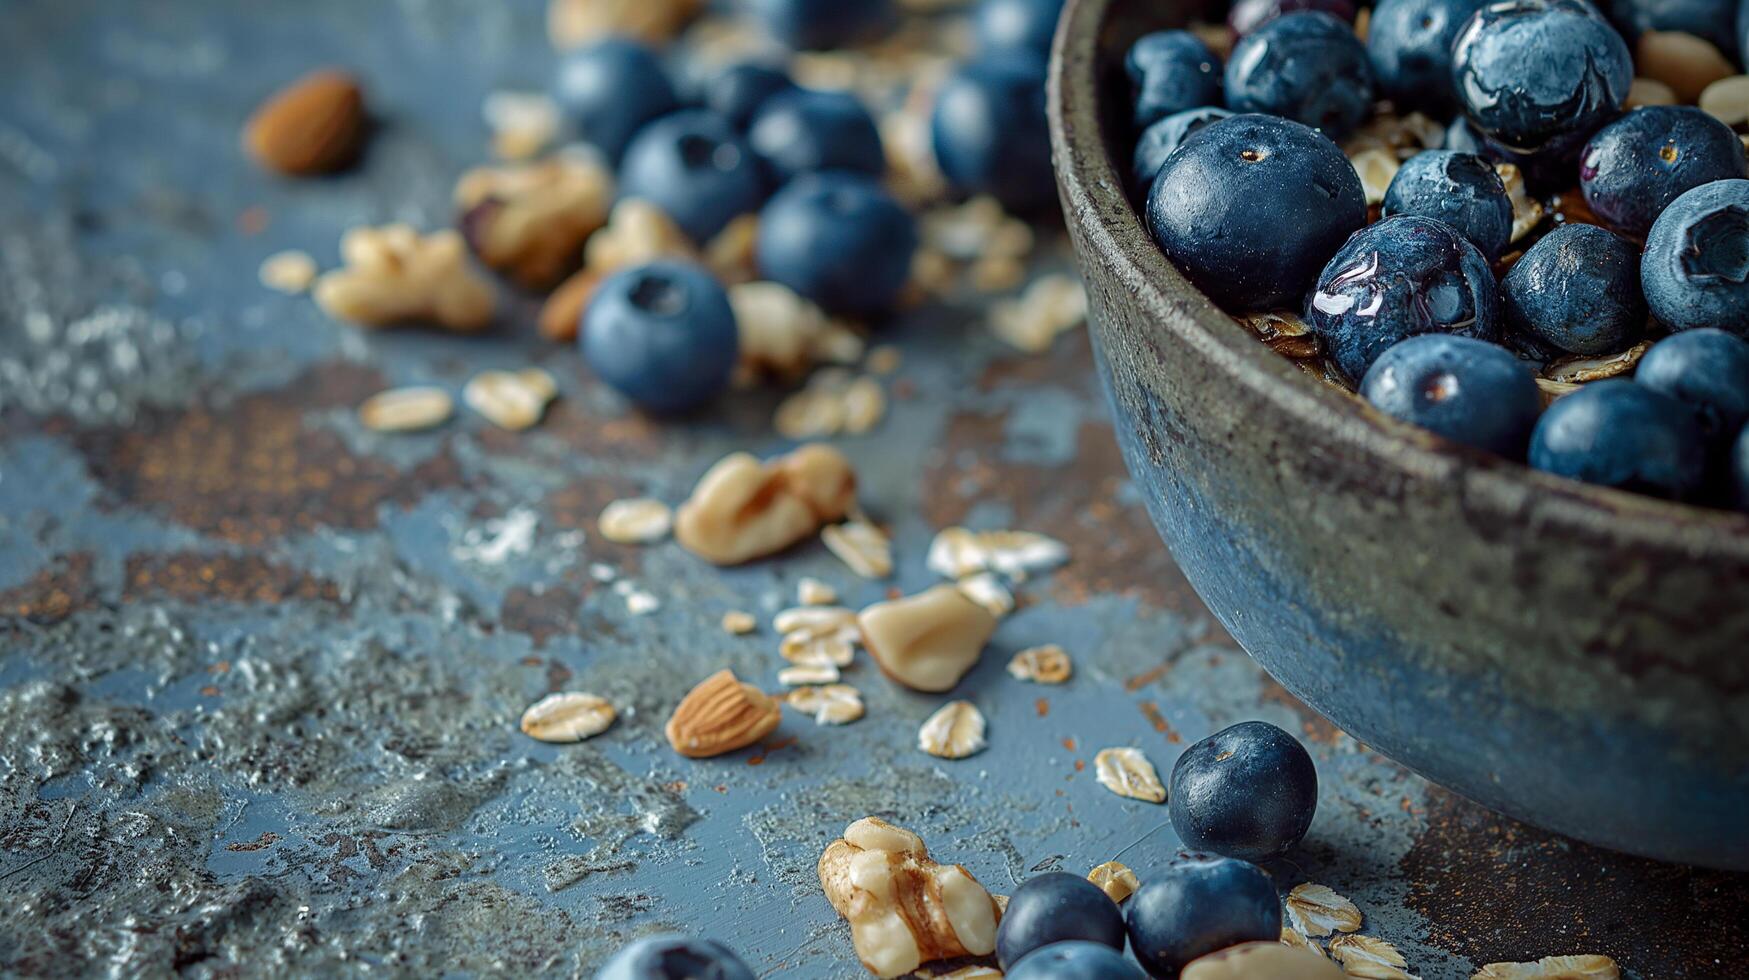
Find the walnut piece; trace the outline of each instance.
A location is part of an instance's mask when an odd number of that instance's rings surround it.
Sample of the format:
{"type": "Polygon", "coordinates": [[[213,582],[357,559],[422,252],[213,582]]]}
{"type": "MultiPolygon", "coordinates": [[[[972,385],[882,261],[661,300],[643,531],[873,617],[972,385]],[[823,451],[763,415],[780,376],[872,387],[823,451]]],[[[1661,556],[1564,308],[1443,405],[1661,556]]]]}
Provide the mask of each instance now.
{"type": "Polygon", "coordinates": [[[540,291],[552,287],[581,264],[586,240],[606,223],[614,192],[613,178],[601,165],[582,155],[558,154],[538,162],[479,167],[465,173],[455,188],[455,201],[460,213],[459,225],[470,247],[487,266],[502,272],[524,287],[540,291]]]}
{"type": "Polygon", "coordinates": [[[707,758],[731,752],[759,741],[772,732],[782,720],[781,703],[749,684],[741,682],[730,669],[724,669],[708,677],[689,692],[676,708],[665,728],[665,734],[675,751],[690,758],[707,758]]]}
{"type": "Polygon", "coordinates": [[[823,853],[817,866],[822,887],[833,908],[849,922],[858,958],[876,977],[889,978],[912,972],[924,963],[966,955],[987,955],[993,952],[1000,910],[988,891],[963,867],[934,862],[919,836],[870,816],[851,824],[823,853]]]}
{"type": "Polygon", "coordinates": [[[1318,953],[1309,950],[1291,947],[1278,942],[1259,941],[1239,944],[1198,958],[1185,966],[1180,975],[1181,980],[1344,980],[1344,971],[1318,953]]]}
{"type": "Polygon", "coordinates": [[[431,322],[455,332],[474,333],[489,325],[496,305],[493,287],[468,268],[466,247],[459,233],[445,229],[422,237],[409,225],[394,224],[380,227],[357,226],[344,234],[340,248],[345,267],[322,274],[314,285],[314,300],[328,315],[372,328],[413,321],[431,322]]]}
{"type": "Polygon", "coordinates": [[[676,510],[675,539],[689,551],[720,566],[738,564],[779,552],[814,534],[823,524],[843,519],[854,504],[856,479],[848,461],[838,450],[822,445],[804,445],[788,454],[762,463],[748,453],[734,453],[716,463],[700,480],[689,499],[676,510]]]}
{"type": "Polygon", "coordinates": [[[1106,862],[1093,868],[1088,875],[1088,880],[1100,888],[1115,902],[1120,904],[1133,894],[1140,886],[1139,878],[1134,871],[1127,866],[1115,860],[1106,862]]]}
{"type": "Polygon", "coordinates": [[[642,199],[628,198],[614,205],[606,224],[588,239],[585,249],[585,267],[603,276],[623,267],[642,264],[661,258],[696,260],[698,256],[692,242],[667,213],[655,205],[642,199]]]}
{"type": "Polygon", "coordinates": [[[858,617],[864,643],[885,675],[901,684],[919,691],[942,692],[949,690],[976,664],[997,623],[996,617],[953,585],[940,585],[909,597],[874,604],[863,610],[858,617]]]}

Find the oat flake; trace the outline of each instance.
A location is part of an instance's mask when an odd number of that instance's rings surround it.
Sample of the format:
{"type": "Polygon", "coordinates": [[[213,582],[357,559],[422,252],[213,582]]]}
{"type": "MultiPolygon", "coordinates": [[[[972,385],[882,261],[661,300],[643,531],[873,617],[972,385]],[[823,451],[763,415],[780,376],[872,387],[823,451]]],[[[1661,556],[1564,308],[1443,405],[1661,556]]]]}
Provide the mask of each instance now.
{"type": "Polygon", "coordinates": [[[1472,976],[1471,980],[1620,980],[1620,971],[1616,963],[1608,956],[1590,954],[1551,956],[1527,963],[1504,962],[1487,964],[1472,976]]]}
{"type": "Polygon", "coordinates": [[[1132,747],[1116,747],[1099,750],[1095,758],[1096,777],[1099,783],[1117,795],[1152,803],[1163,803],[1166,799],[1166,790],[1153,765],[1140,750],[1132,747]]]}
{"type": "Polygon", "coordinates": [[[1118,861],[1108,861],[1091,869],[1087,879],[1103,890],[1115,902],[1120,904],[1133,894],[1140,886],[1139,878],[1133,870],[1118,861]]]}
{"type": "Polygon", "coordinates": [[[753,615],[744,611],[733,610],[723,614],[721,621],[721,626],[724,631],[733,635],[745,635],[754,631],[757,627],[757,621],[753,615]]]}
{"type": "Polygon", "coordinates": [[[1302,883],[1292,889],[1284,902],[1289,921],[1295,929],[1310,937],[1325,937],[1333,932],[1350,933],[1358,931],[1362,924],[1362,914],[1353,902],[1324,885],[1312,883],[1302,883]]]}
{"type": "Polygon", "coordinates": [[[1062,647],[1054,644],[1048,644],[1025,649],[1015,654],[1006,667],[1009,675],[1019,680],[1051,685],[1065,683],[1072,675],[1072,662],[1062,647]]]}
{"type": "Polygon", "coordinates": [[[1375,937],[1356,933],[1336,936],[1329,944],[1329,954],[1342,965],[1346,975],[1364,980],[1420,980],[1405,971],[1406,962],[1400,952],[1389,942],[1375,937]]]}
{"type": "Polygon", "coordinates": [[[859,692],[853,687],[843,684],[829,684],[824,686],[800,688],[789,693],[786,699],[791,706],[813,716],[816,722],[823,725],[838,725],[847,724],[863,717],[865,708],[859,692]]]}
{"type": "Polygon", "coordinates": [[[622,544],[649,544],[666,538],[672,529],[673,514],[667,504],[651,498],[630,498],[610,502],[603,510],[598,519],[598,528],[603,537],[612,542],[622,544]]]}
{"type": "Polygon", "coordinates": [[[866,521],[853,520],[841,524],[829,525],[822,529],[821,538],[826,547],[856,574],[864,578],[876,580],[886,578],[892,571],[891,540],[878,528],[866,521]]]}
{"type": "Polygon", "coordinates": [[[359,422],[370,430],[384,432],[401,432],[427,429],[443,423],[453,414],[453,402],[450,395],[441,388],[429,386],[413,386],[384,391],[365,400],[358,409],[359,422]]]}
{"type": "Polygon", "coordinates": [[[559,743],[579,742],[599,734],[611,726],[616,717],[616,711],[608,701],[593,693],[552,693],[527,709],[521,718],[520,727],[525,734],[540,741],[559,743]]]}
{"type": "Polygon", "coordinates": [[[948,703],[929,717],[919,729],[918,744],[924,752],[941,758],[958,759],[973,755],[986,747],[986,722],[980,711],[969,701],[957,700],[948,703]]]}

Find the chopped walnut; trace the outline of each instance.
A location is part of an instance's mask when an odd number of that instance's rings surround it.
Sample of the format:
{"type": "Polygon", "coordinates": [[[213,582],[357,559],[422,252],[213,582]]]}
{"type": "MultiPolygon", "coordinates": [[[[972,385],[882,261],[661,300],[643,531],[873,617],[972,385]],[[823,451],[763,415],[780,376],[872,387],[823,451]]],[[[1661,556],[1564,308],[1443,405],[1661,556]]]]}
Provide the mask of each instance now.
{"type": "Polygon", "coordinates": [[[325,273],[316,280],[313,291],[316,303],[331,316],[372,328],[413,321],[431,322],[455,332],[474,333],[490,324],[496,303],[492,287],[468,267],[466,246],[457,231],[443,230],[422,237],[409,225],[396,224],[379,227],[356,227],[345,233],[340,244],[344,267],[325,273]]]}
{"type": "Polygon", "coordinates": [[[822,524],[844,518],[855,502],[855,477],[846,458],[834,448],[807,444],[784,456],[762,463],[747,453],[734,453],[714,465],[699,482],[689,499],[676,511],[675,539],[690,552],[719,565],[738,564],[781,551],[815,533],[822,524]]]}
{"type": "Polygon", "coordinates": [[[469,245],[487,266],[507,274],[520,285],[537,290],[550,288],[581,264],[584,244],[607,220],[614,191],[612,176],[599,164],[584,155],[559,154],[534,163],[480,167],[466,172],[457,184],[454,197],[460,212],[459,224],[469,245]]]}
{"type": "Polygon", "coordinates": [[[1115,860],[1098,865],[1089,872],[1088,879],[1102,890],[1115,902],[1121,904],[1140,887],[1139,879],[1135,872],[1127,866],[1115,860]]]}
{"type": "Polygon", "coordinates": [[[699,256],[692,242],[667,213],[652,203],[636,198],[628,198],[614,204],[605,225],[588,238],[584,254],[587,269],[603,275],[624,267],[646,263],[661,258],[696,260],[699,256]]]}

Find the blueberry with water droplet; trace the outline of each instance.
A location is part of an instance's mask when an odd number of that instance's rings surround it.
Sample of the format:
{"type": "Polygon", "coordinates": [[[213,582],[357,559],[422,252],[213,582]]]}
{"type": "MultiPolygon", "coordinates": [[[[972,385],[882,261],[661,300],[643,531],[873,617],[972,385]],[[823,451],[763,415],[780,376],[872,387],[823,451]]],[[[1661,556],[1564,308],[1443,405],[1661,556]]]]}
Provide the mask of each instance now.
{"type": "Polygon", "coordinates": [[[1239,113],[1270,113],[1314,127],[1336,140],[1348,134],[1372,113],[1373,79],[1365,50],[1349,25],[1324,12],[1297,12],[1278,17],[1239,42],[1225,67],[1224,80],[1227,107],[1239,113]]]}
{"type": "Polygon", "coordinates": [[[1360,385],[1360,394],[1385,414],[1416,424],[1452,441],[1489,451],[1510,459],[1522,459],[1543,404],[1530,366],[1502,347],[1483,341],[1441,334],[1425,334],[1408,339],[1390,348],[1374,362],[1360,385]]]}
{"type": "Polygon", "coordinates": [[[1682,193],[1712,181],[1745,177],[1749,170],[1743,143],[1726,124],[1692,106],[1648,106],[1634,109],[1593,135],[1580,155],[1579,184],[1588,207],[1616,231],[1642,239],[1661,212],[1682,193]]]}

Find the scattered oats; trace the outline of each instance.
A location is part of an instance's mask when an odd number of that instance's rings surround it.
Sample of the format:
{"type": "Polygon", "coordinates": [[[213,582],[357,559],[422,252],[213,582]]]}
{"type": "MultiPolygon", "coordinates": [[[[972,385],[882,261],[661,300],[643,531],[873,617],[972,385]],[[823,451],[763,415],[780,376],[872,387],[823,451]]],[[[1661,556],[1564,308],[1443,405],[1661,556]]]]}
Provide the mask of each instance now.
{"type": "Polygon", "coordinates": [[[1108,861],[1092,869],[1088,875],[1088,879],[1102,890],[1115,902],[1120,904],[1133,894],[1140,886],[1139,878],[1134,871],[1127,866],[1117,861],[1108,861]]]}
{"type": "Polygon", "coordinates": [[[853,520],[840,524],[828,525],[821,530],[821,538],[826,547],[857,575],[869,579],[884,579],[892,573],[891,541],[877,526],[862,520],[853,520]]]}
{"type": "Polygon", "coordinates": [[[516,376],[527,390],[543,401],[549,403],[557,397],[558,390],[555,378],[543,368],[531,367],[515,372],[516,376]]]}
{"type": "Polygon", "coordinates": [[[829,684],[824,686],[799,688],[789,693],[786,699],[791,706],[805,713],[812,715],[818,724],[833,725],[847,724],[863,717],[865,710],[860,694],[854,687],[843,684],[829,684]]]}
{"type": "Polygon", "coordinates": [[[902,354],[899,348],[892,345],[879,345],[868,351],[865,367],[872,373],[876,375],[889,375],[895,373],[902,364],[902,354]]]}
{"type": "MultiPolygon", "coordinates": [[[[934,980],[1002,980],[1003,975],[1001,971],[990,967],[973,965],[961,967],[950,972],[940,974],[926,973],[919,973],[919,977],[928,977],[934,980]]],[[[933,0],[938,4],[942,0],[933,0]]]]}
{"type": "Polygon", "coordinates": [[[1006,530],[974,532],[958,527],[950,527],[937,534],[930,547],[926,562],[930,569],[947,578],[958,580],[981,571],[995,571],[1015,581],[1023,581],[1029,572],[1053,568],[1068,561],[1069,553],[1066,545],[1050,537],[1033,532],[1006,530]]]}
{"type": "Polygon", "coordinates": [[[925,752],[942,758],[959,759],[973,755],[987,746],[985,736],[986,722],[980,711],[969,701],[957,700],[948,703],[929,717],[919,729],[918,745],[925,752]]]}
{"type": "Polygon", "coordinates": [[[622,544],[650,544],[666,538],[672,529],[672,511],[666,503],[650,498],[632,498],[612,501],[603,510],[598,519],[598,527],[603,537],[612,542],[622,544]]]}
{"type": "Polygon", "coordinates": [[[660,609],[660,601],[651,593],[638,589],[631,589],[623,593],[624,602],[628,613],[634,616],[642,616],[652,614],[660,609]]]}
{"type": "Polygon", "coordinates": [[[838,668],[828,663],[820,664],[800,664],[782,669],[777,675],[779,683],[787,687],[796,687],[806,685],[822,685],[836,683],[842,678],[838,668]]]}
{"type": "Polygon", "coordinates": [[[929,247],[956,261],[972,262],[992,256],[1010,259],[1022,258],[1031,250],[1033,243],[1031,229],[1024,223],[1006,214],[997,199],[981,194],[961,204],[933,208],[923,214],[921,224],[922,239],[929,247]]]}
{"type": "Polygon", "coordinates": [[[538,423],[544,414],[554,389],[549,375],[543,381],[524,372],[489,370],[476,375],[463,387],[463,400],[478,413],[499,427],[513,431],[525,430],[538,423]]]}
{"type": "Polygon", "coordinates": [[[786,398],[776,409],[773,420],[774,429],[787,438],[801,440],[833,435],[838,433],[863,434],[874,428],[885,414],[887,400],[877,381],[869,377],[853,378],[841,370],[831,369],[817,372],[805,387],[786,398]]]}
{"type": "Polygon", "coordinates": [[[1297,360],[1316,357],[1320,350],[1319,342],[1308,325],[1299,315],[1291,311],[1274,311],[1235,318],[1277,354],[1297,360]]]}
{"type": "Polygon", "coordinates": [[[850,383],[840,397],[843,410],[843,430],[850,434],[863,434],[872,430],[884,417],[886,410],[886,397],[878,382],[869,377],[861,377],[850,383]]]}
{"type": "Polygon", "coordinates": [[[696,259],[697,253],[693,243],[667,213],[652,203],[638,198],[624,198],[612,207],[607,224],[588,238],[585,248],[585,265],[604,274],[627,266],[645,263],[659,258],[696,259]]]}
{"type": "Polygon", "coordinates": [[[519,160],[533,157],[552,143],[560,130],[561,116],[556,102],[546,93],[501,90],[488,93],[482,104],[482,117],[493,134],[493,147],[497,155],[504,159],[519,160]]]}
{"type": "Polygon", "coordinates": [[[800,606],[785,609],[777,613],[773,620],[773,628],[782,635],[807,630],[820,630],[831,631],[847,626],[855,626],[855,611],[841,606],[800,606]]]}
{"type": "Polygon", "coordinates": [[[827,606],[835,604],[839,599],[836,590],[827,583],[811,577],[804,577],[797,584],[798,602],[805,606],[827,606]]]}
{"type": "Polygon", "coordinates": [[[745,374],[755,377],[772,376],[782,380],[798,380],[813,364],[819,339],[828,329],[828,318],[820,308],[782,284],[763,280],[730,286],[728,296],[737,321],[741,368],[745,374]]]}
{"type": "Polygon", "coordinates": [[[1001,619],[1014,609],[1015,601],[1012,594],[992,572],[981,572],[958,581],[957,586],[966,596],[986,609],[994,618],[1001,619]]]}
{"type": "Polygon", "coordinates": [[[1025,281],[1026,266],[1017,259],[1004,256],[987,256],[974,261],[969,271],[971,286],[981,293],[1003,293],[1015,289],[1025,281]]]}
{"type": "Polygon", "coordinates": [[[1631,82],[1624,108],[1629,109],[1642,106],[1660,106],[1677,104],[1677,97],[1675,92],[1669,85],[1654,79],[1638,77],[1631,82]]]}
{"type": "Polygon", "coordinates": [[[1540,376],[1535,379],[1545,409],[1557,399],[1580,389],[1583,386],[1577,383],[1554,381],[1540,376]]]}
{"type": "Polygon", "coordinates": [[[830,666],[840,668],[849,666],[854,657],[854,646],[851,637],[856,630],[854,625],[833,630],[803,629],[788,633],[780,640],[780,655],[791,663],[801,666],[830,666]]]}
{"type": "Polygon", "coordinates": [[[1545,211],[1543,205],[1529,194],[1522,173],[1516,165],[1508,163],[1496,163],[1495,168],[1505,186],[1512,206],[1513,220],[1510,241],[1515,243],[1527,235],[1542,221],[1545,211]]]}
{"type": "Polygon", "coordinates": [[[1362,924],[1362,913],[1351,901],[1322,884],[1303,883],[1292,888],[1284,902],[1289,921],[1293,928],[1311,937],[1325,937],[1333,932],[1350,933],[1358,931],[1362,924]]]}
{"type": "Polygon", "coordinates": [[[1544,369],[1544,376],[1551,381],[1569,383],[1583,383],[1615,377],[1630,373],[1651,345],[1651,341],[1642,341],[1624,351],[1615,354],[1591,357],[1577,357],[1565,358],[1551,363],[1544,369]]]}
{"type": "Polygon", "coordinates": [[[579,742],[604,732],[616,719],[616,711],[608,701],[594,694],[570,692],[550,694],[526,710],[519,725],[524,733],[540,741],[558,743],[579,742]]]}
{"type": "Polygon", "coordinates": [[[943,253],[933,248],[921,247],[914,254],[907,290],[918,298],[945,295],[951,291],[955,282],[956,268],[953,260],[943,253]]]}
{"type": "Polygon", "coordinates": [[[813,360],[820,363],[842,366],[855,365],[863,356],[868,344],[863,336],[849,324],[836,320],[826,320],[823,328],[812,337],[809,343],[808,351],[813,360]]]}
{"type": "Polygon", "coordinates": [[[612,566],[604,563],[596,562],[589,565],[589,573],[592,579],[598,582],[605,583],[613,582],[618,576],[618,570],[612,566]]]}
{"type": "Polygon", "coordinates": [[[1153,803],[1165,802],[1166,790],[1152,764],[1139,749],[1131,747],[1115,747],[1100,750],[1095,757],[1096,778],[1099,783],[1117,795],[1153,803]]]}
{"type": "Polygon", "coordinates": [[[1081,283],[1067,275],[1051,274],[1036,278],[1018,298],[994,304],[990,313],[990,326],[997,336],[1017,348],[1029,352],[1041,352],[1048,349],[1059,335],[1083,324],[1086,314],[1086,298],[1081,283]]]}
{"type": "Polygon", "coordinates": [[[1389,942],[1375,937],[1356,933],[1336,936],[1329,944],[1329,953],[1343,968],[1346,975],[1364,980],[1420,980],[1405,971],[1406,962],[1400,952],[1389,942]]]}
{"type": "Polygon", "coordinates": [[[1014,655],[1007,666],[1008,674],[1019,680],[1050,685],[1062,684],[1070,678],[1072,671],[1072,660],[1060,645],[1048,644],[1025,649],[1014,655]]]}
{"type": "Polygon", "coordinates": [[[1382,203],[1385,193],[1400,167],[1399,159],[1393,151],[1379,148],[1367,148],[1351,156],[1350,161],[1360,178],[1367,204],[1374,205],[1382,203]]]}
{"type": "Polygon", "coordinates": [[[1280,941],[1284,945],[1316,953],[1321,957],[1327,957],[1321,947],[1314,943],[1304,934],[1288,926],[1282,928],[1280,941]]]}
{"type": "Polygon", "coordinates": [[[745,635],[753,632],[757,627],[757,622],[753,615],[744,611],[733,610],[723,614],[721,621],[721,626],[724,631],[733,635],[745,635]]]}
{"type": "Polygon", "coordinates": [[[443,423],[453,414],[453,402],[450,395],[441,388],[429,386],[413,386],[384,391],[368,398],[360,405],[357,413],[361,424],[374,431],[387,432],[413,431],[427,429],[443,423]]]}
{"type": "Polygon", "coordinates": [[[258,277],[262,285],[280,292],[293,295],[305,292],[315,280],[319,271],[315,260],[302,250],[285,250],[267,257],[261,264],[258,271],[258,277]]]}
{"type": "Polygon", "coordinates": [[[1379,112],[1342,143],[1343,151],[1351,160],[1368,150],[1378,150],[1399,161],[1408,159],[1423,150],[1442,147],[1446,131],[1437,121],[1419,112],[1400,117],[1388,112],[1379,112]]]}
{"type": "Polygon", "coordinates": [[[1608,956],[1590,954],[1545,957],[1530,963],[1490,963],[1471,976],[1471,980],[1619,980],[1620,972],[1616,963],[1608,956]]]}

